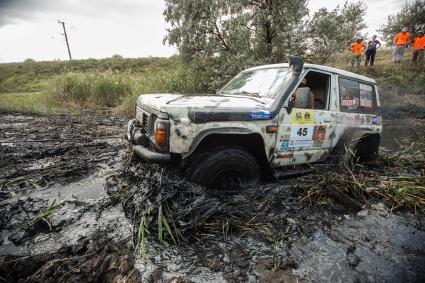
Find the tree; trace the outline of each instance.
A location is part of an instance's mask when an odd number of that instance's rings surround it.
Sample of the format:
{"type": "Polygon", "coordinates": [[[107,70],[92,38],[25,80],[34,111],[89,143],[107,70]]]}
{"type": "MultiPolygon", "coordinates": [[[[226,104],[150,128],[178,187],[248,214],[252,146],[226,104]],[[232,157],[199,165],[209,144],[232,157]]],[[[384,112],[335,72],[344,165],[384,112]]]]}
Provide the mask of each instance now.
{"type": "Polygon", "coordinates": [[[177,47],[182,57],[187,61],[195,62],[195,77],[205,77],[207,72],[210,83],[201,87],[210,91],[215,90],[231,77],[242,69],[255,65],[285,61],[286,53],[301,54],[305,51],[302,44],[303,28],[300,24],[308,12],[306,5],[307,0],[199,0],[195,1],[179,0],[165,0],[166,6],[164,12],[165,20],[169,23],[170,27],[164,41],[177,47]]]}
{"type": "Polygon", "coordinates": [[[367,27],[364,23],[364,17],[367,7],[363,2],[358,2],[352,3],[346,2],[342,7],[338,7],[332,11],[328,11],[326,8],[322,8],[313,15],[307,26],[308,34],[307,38],[308,50],[306,57],[309,61],[321,64],[326,63],[330,58],[334,54],[344,50],[352,43],[355,32],[367,27]]]}
{"type": "Polygon", "coordinates": [[[194,75],[198,78],[208,78],[212,83],[202,84],[202,90],[216,90],[225,81],[244,68],[260,64],[285,62],[287,54],[300,55],[313,62],[325,63],[332,54],[347,48],[356,31],[364,27],[363,18],[366,8],[363,2],[349,3],[330,12],[325,9],[320,9],[310,21],[308,17],[307,0],[199,0],[195,1],[181,0],[165,0],[166,7],[164,11],[165,20],[171,25],[163,42],[177,47],[183,59],[194,64],[194,75]]]}
{"type": "Polygon", "coordinates": [[[196,1],[178,0],[166,0],[166,8],[164,12],[165,19],[171,26],[165,39],[169,44],[176,45],[184,58],[189,59],[195,56],[223,56],[244,55],[255,59],[273,62],[281,61],[288,52],[296,53],[300,51],[300,47],[297,43],[298,31],[303,27],[299,25],[302,18],[307,15],[306,0],[235,0],[231,1],[221,0],[200,0],[196,1]]]}
{"type": "Polygon", "coordinates": [[[403,27],[407,27],[409,30],[415,34],[417,31],[425,29],[425,0],[416,0],[412,1],[407,1],[403,6],[400,12],[388,16],[387,23],[381,27],[381,31],[386,38],[392,40],[395,35],[400,32],[403,27]]]}

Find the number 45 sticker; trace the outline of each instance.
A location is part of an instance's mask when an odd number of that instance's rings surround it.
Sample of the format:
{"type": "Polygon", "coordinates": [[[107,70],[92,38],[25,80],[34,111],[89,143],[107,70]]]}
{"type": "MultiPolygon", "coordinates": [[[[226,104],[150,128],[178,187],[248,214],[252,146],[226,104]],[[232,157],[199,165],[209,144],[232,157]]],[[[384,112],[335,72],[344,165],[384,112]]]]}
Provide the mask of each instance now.
{"type": "Polygon", "coordinates": [[[290,140],[296,141],[297,140],[312,140],[314,129],[314,127],[312,126],[293,126],[292,125],[291,130],[290,140]]]}
{"type": "Polygon", "coordinates": [[[302,136],[307,136],[307,133],[308,129],[306,128],[299,128],[298,132],[297,130],[297,135],[301,137],[302,136]]]}

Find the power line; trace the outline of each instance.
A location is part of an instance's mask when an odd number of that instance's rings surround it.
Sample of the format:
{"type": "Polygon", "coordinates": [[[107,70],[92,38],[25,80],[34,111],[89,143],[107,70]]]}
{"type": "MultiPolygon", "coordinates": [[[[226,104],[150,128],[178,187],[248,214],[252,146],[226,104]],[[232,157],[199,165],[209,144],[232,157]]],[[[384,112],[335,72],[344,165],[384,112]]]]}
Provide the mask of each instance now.
{"type": "Polygon", "coordinates": [[[67,47],[69,58],[69,60],[73,60],[72,59],[69,43],[67,35],[65,26],[65,22],[58,20],[58,23],[62,25],[64,33],[63,35],[64,35],[67,47]]]}

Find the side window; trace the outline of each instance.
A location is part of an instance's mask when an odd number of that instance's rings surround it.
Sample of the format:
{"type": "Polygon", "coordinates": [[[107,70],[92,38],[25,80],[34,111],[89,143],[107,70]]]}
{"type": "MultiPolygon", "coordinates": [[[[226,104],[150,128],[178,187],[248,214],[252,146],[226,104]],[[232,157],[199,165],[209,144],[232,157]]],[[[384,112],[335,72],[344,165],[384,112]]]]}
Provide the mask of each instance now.
{"type": "Polygon", "coordinates": [[[298,108],[307,109],[318,109],[323,110],[327,109],[328,95],[330,88],[330,80],[331,76],[328,74],[313,71],[309,71],[302,82],[299,85],[293,96],[293,100],[295,100],[294,107],[298,108]]]}
{"type": "Polygon", "coordinates": [[[368,84],[359,83],[359,82],[343,78],[340,78],[339,81],[340,106],[340,110],[344,112],[365,113],[369,113],[373,111],[376,107],[376,100],[373,86],[368,84]]]}

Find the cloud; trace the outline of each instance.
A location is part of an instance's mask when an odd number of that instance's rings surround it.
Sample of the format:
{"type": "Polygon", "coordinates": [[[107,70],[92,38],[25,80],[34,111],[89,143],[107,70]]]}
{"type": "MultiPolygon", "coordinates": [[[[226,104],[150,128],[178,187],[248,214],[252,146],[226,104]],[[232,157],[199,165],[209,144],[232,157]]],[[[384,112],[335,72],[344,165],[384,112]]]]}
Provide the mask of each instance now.
{"type": "Polygon", "coordinates": [[[159,1],[139,0],[140,1],[128,0],[118,1],[114,0],[60,0],[0,0],[0,27],[9,24],[25,21],[35,21],[41,19],[47,15],[57,15],[58,18],[68,15],[97,18],[105,18],[103,17],[119,18],[123,16],[132,17],[138,16],[149,12],[163,6],[163,2],[159,1]]]}

